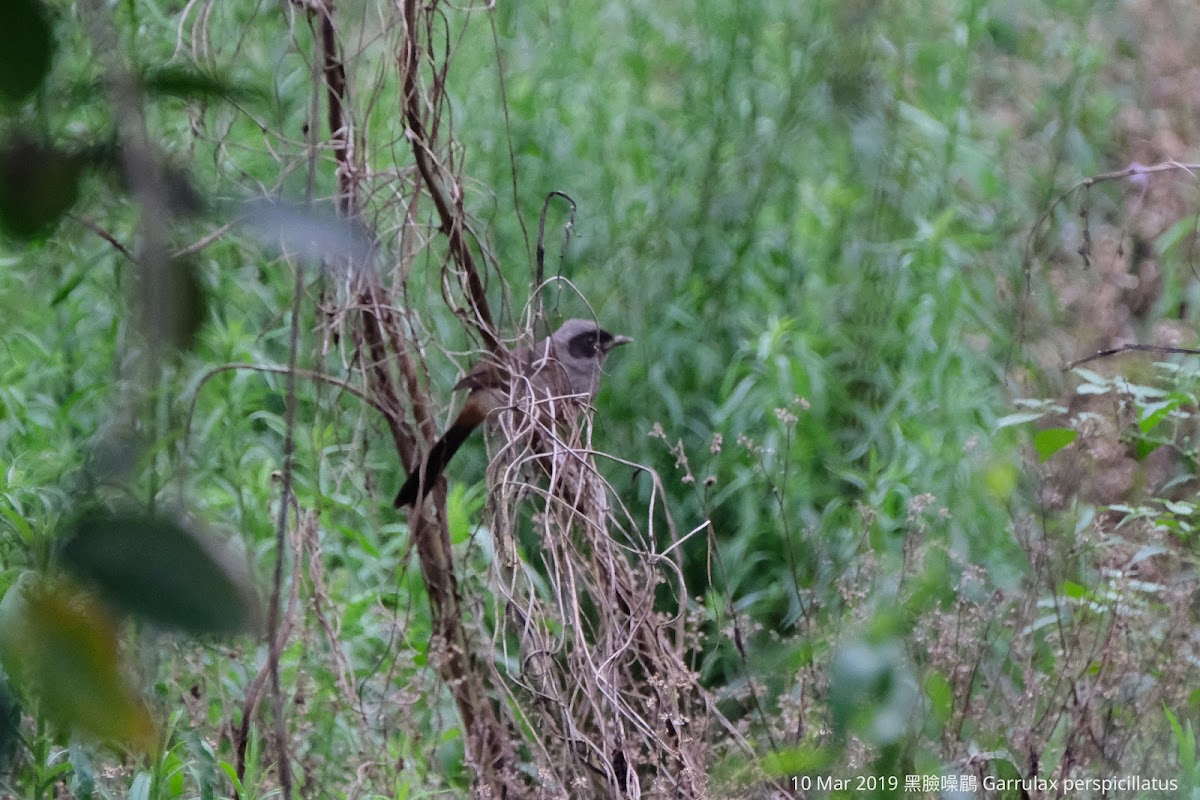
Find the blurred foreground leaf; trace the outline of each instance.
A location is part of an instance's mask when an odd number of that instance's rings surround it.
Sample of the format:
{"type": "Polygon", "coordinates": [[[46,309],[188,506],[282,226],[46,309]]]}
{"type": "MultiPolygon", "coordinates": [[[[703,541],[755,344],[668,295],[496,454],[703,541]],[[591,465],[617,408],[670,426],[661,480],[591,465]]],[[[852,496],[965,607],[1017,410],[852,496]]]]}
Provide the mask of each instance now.
{"type": "Polygon", "coordinates": [[[902,648],[897,640],[890,639],[879,643],[862,641],[849,643],[837,653],[831,666],[830,707],[835,732],[840,736],[852,732],[877,745],[887,745],[895,742],[906,732],[915,708],[916,696],[902,648]]]}
{"type": "Polygon", "coordinates": [[[261,616],[249,571],[244,562],[235,561],[217,542],[170,519],[137,513],[113,514],[99,512],[82,517],[68,533],[59,555],[64,565],[75,575],[95,586],[102,596],[117,608],[162,625],[178,628],[194,634],[233,634],[257,629],[261,616]]]}
{"type": "Polygon", "coordinates": [[[7,0],[0,29],[0,95],[11,101],[20,101],[33,92],[41,85],[49,68],[53,49],[52,31],[44,4],[38,0],[7,0]]]}
{"type": "Polygon", "coordinates": [[[119,742],[143,751],[151,749],[157,741],[157,729],[144,702],[122,676],[116,625],[102,607],[85,593],[28,576],[14,584],[4,598],[0,622],[0,652],[7,670],[40,700],[40,709],[55,723],[68,729],[82,731],[106,741],[119,742]]]}
{"type": "Polygon", "coordinates": [[[76,201],[83,160],[76,155],[43,143],[15,137],[0,145],[0,229],[18,239],[32,239],[49,234],[76,201]]]}

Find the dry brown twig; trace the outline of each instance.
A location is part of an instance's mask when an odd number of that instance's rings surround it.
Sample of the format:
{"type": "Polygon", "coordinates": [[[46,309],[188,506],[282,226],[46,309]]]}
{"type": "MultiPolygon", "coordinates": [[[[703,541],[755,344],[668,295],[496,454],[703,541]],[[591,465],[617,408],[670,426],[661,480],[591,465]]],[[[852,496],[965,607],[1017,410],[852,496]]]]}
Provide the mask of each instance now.
{"type": "Polygon", "coordinates": [[[1022,261],[1023,269],[1026,279],[1026,291],[1031,291],[1032,271],[1035,247],[1040,233],[1056,209],[1074,195],[1099,184],[1161,173],[1182,171],[1192,175],[1200,171],[1200,164],[1178,162],[1173,160],[1149,166],[1138,164],[1133,164],[1126,168],[1085,178],[1062,192],[1049,203],[1033,226],[1027,239],[1022,261]]]}
{"type": "Polygon", "coordinates": [[[499,415],[489,475],[492,489],[488,527],[497,544],[492,583],[499,604],[490,621],[492,642],[515,669],[493,671],[492,679],[501,686],[532,737],[544,796],[577,796],[582,786],[591,786],[591,796],[707,797],[707,766],[717,713],[687,663],[689,632],[681,624],[687,606],[682,574],[670,554],[678,539],[673,533],[662,551],[632,516],[610,507],[608,486],[595,467],[591,415],[562,398],[532,400],[532,393],[514,385],[510,393],[526,402],[499,415]],[[522,556],[518,541],[537,538],[542,570],[522,556]],[[665,586],[678,599],[675,613],[665,614],[656,598],[665,586]]]}

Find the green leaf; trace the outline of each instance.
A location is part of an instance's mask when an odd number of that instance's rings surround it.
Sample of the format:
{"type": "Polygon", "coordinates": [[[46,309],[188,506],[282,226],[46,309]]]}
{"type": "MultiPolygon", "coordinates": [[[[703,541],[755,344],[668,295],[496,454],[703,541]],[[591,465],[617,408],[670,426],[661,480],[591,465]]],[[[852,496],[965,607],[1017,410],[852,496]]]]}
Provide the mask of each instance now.
{"type": "Polygon", "coordinates": [[[167,798],[183,798],[186,786],[185,774],[187,765],[174,750],[165,754],[161,762],[160,773],[163,777],[163,783],[167,798]]]}
{"type": "Polygon", "coordinates": [[[231,634],[258,629],[261,617],[249,572],[244,561],[237,561],[212,540],[170,519],[139,514],[110,514],[101,512],[85,515],[68,533],[59,552],[62,563],[74,574],[94,585],[106,600],[122,610],[167,626],[175,627],[196,634],[231,634]]]}
{"type": "Polygon", "coordinates": [[[809,745],[802,745],[795,747],[788,748],[765,755],[760,762],[764,772],[769,775],[781,777],[814,773],[825,768],[830,760],[830,755],[825,749],[809,745]]]}
{"type": "Polygon", "coordinates": [[[1167,228],[1158,238],[1155,243],[1155,249],[1160,257],[1166,255],[1183,241],[1190,239],[1196,231],[1196,219],[1191,215],[1185,215],[1182,219],[1167,228]]]}
{"type": "Polygon", "coordinates": [[[1139,438],[1134,441],[1135,451],[1135,456],[1138,461],[1143,461],[1149,454],[1158,449],[1162,444],[1145,438],[1139,438]]]}
{"type": "Polygon", "coordinates": [[[71,770],[71,789],[75,797],[84,798],[91,798],[95,796],[96,770],[89,754],[90,748],[82,745],[80,741],[72,741],[68,751],[68,760],[71,770]]]}
{"type": "Polygon", "coordinates": [[[461,483],[456,483],[450,488],[447,498],[447,526],[452,544],[460,544],[464,542],[470,537],[471,521],[470,513],[464,501],[465,489],[461,483]]]}
{"type": "Polygon", "coordinates": [[[1060,450],[1074,442],[1078,437],[1078,431],[1062,428],[1053,428],[1040,431],[1034,436],[1034,445],[1041,462],[1045,461],[1060,450]]]}
{"type": "Polygon", "coordinates": [[[225,761],[219,761],[218,766],[230,782],[234,792],[239,795],[244,791],[243,783],[239,780],[235,766],[229,762],[225,761]]]}
{"type": "Polygon", "coordinates": [[[129,800],[149,800],[152,783],[151,775],[145,771],[141,771],[136,774],[130,788],[128,795],[129,800]]]}
{"type": "Polygon", "coordinates": [[[953,710],[953,691],[949,682],[940,672],[931,671],[925,676],[924,689],[930,703],[930,709],[934,717],[940,723],[944,723],[950,716],[953,710]]]}
{"type": "Polygon", "coordinates": [[[1140,409],[1141,417],[1138,423],[1140,430],[1146,434],[1158,425],[1175,409],[1179,407],[1181,401],[1176,397],[1172,397],[1164,401],[1146,404],[1140,409]]]}
{"type": "Polygon", "coordinates": [[[0,507],[0,516],[7,520],[12,528],[19,536],[21,541],[24,545],[29,546],[34,542],[35,534],[31,526],[24,516],[19,513],[11,506],[0,507]]]}
{"type": "Polygon", "coordinates": [[[1186,720],[1186,727],[1182,724],[1164,703],[1163,710],[1169,723],[1177,743],[1177,754],[1181,773],[1184,777],[1185,782],[1190,783],[1194,779],[1196,764],[1196,744],[1194,731],[1190,720],[1186,720]]]}
{"type": "Polygon", "coordinates": [[[1064,596],[1074,599],[1083,599],[1088,596],[1089,590],[1085,587],[1072,581],[1065,581],[1061,587],[1061,591],[1064,596]]]}
{"type": "Polygon", "coordinates": [[[73,274],[61,285],[50,300],[50,306],[55,307],[59,305],[68,298],[73,291],[83,282],[90,270],[90,265],[75,270],[73,274]]]}

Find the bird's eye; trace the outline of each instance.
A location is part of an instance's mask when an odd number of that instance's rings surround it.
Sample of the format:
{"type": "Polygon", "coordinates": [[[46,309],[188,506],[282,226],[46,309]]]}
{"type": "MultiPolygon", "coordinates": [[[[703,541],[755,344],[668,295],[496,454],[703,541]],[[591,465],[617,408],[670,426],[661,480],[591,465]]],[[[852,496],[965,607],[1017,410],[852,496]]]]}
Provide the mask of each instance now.
{"type": "Polygon", "coordinates": [[[573,357],[583,359],[591,359],[596,357],[597,349],[597,334],[594,332],[588,332],[576,336],[568,342],[568,350],[573,357]]]}

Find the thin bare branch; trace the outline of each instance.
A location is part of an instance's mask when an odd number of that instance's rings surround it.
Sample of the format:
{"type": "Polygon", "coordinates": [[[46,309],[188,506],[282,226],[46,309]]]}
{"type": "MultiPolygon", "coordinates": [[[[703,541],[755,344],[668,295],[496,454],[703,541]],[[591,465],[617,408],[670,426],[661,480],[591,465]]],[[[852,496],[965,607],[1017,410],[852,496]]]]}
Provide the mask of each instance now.
{"type": "Polygon", "coordinates": [[[1064,367],[1064,371],[1068,371],[1086,363],[1126,352],[1150,352],[1164,354],[1200,355],[1200,349],[1167,346],[1126,343],[1118,347],[1100,351],[1069,363],[1064,367]]]}

